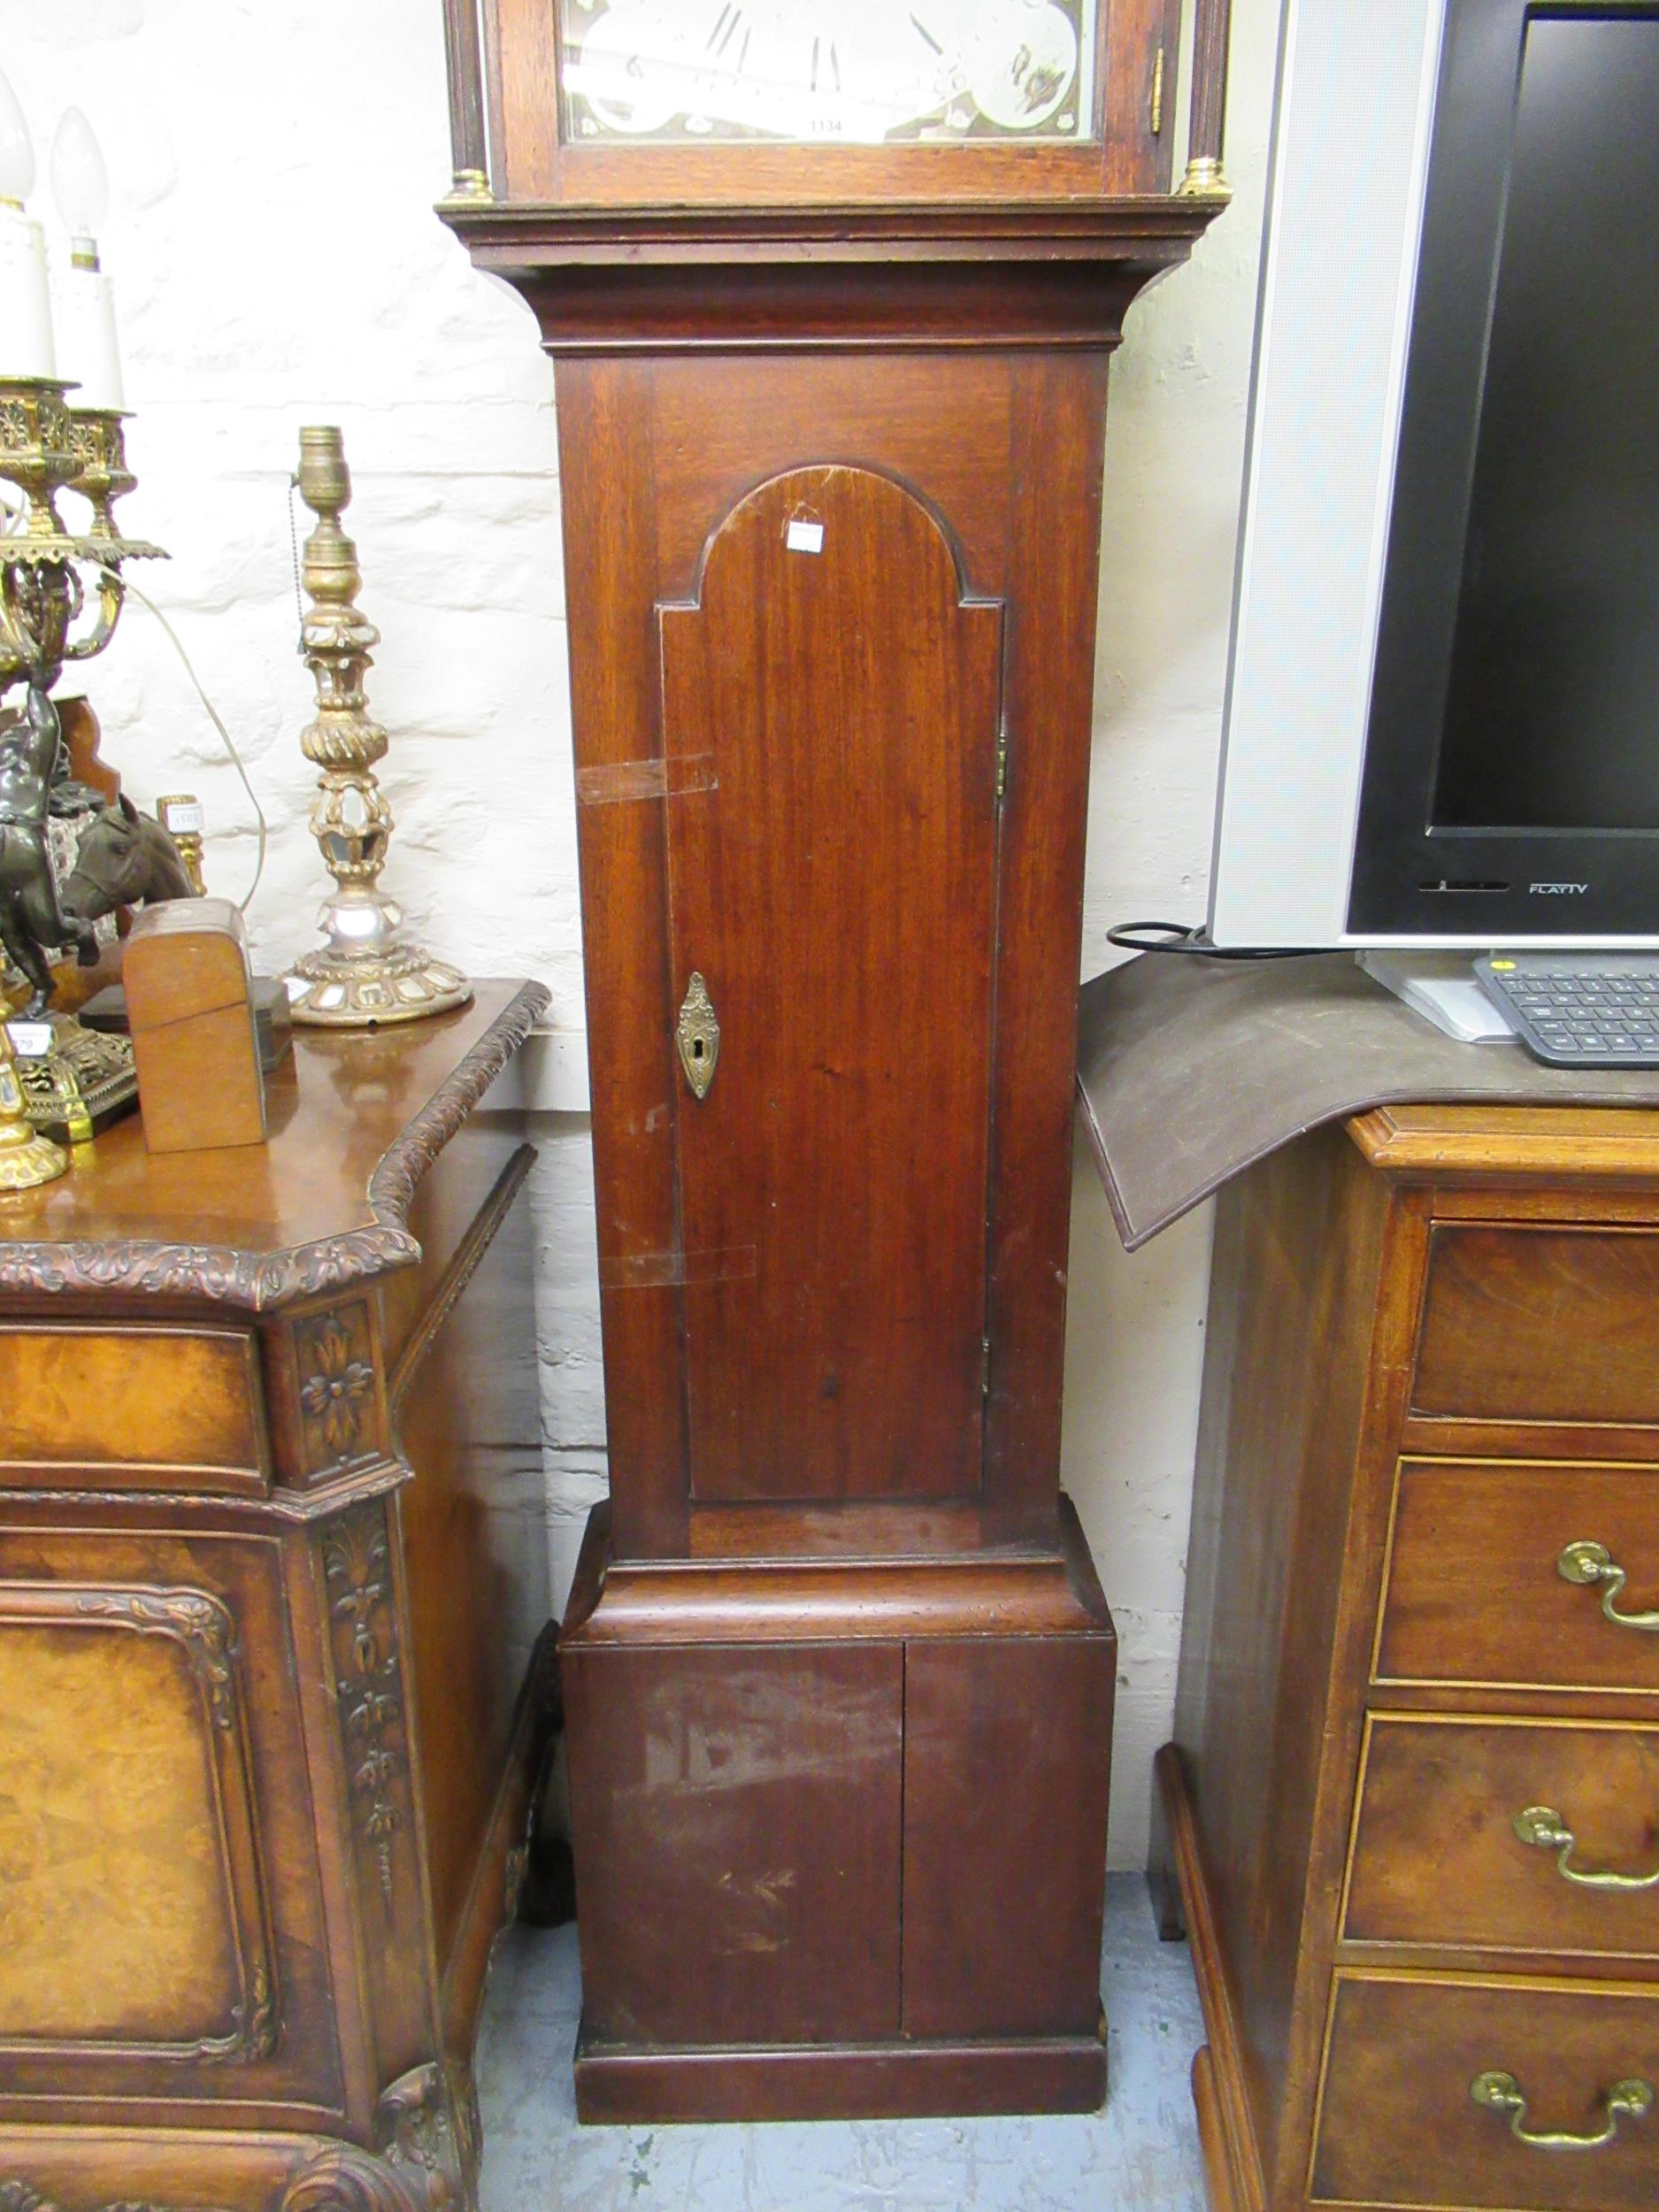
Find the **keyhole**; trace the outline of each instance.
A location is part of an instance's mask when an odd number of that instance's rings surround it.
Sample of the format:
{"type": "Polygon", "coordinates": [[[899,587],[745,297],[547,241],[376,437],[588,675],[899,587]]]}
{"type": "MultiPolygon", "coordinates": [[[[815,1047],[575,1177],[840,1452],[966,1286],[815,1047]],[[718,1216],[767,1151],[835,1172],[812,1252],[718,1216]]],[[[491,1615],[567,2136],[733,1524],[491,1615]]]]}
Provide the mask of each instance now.
{"type": "Polygon", "coordinates": [[[705,1057],[705,1046],[703,1039],[695,1039],[693,1044],[693,1058],[700,1063],[705,1057]]]}

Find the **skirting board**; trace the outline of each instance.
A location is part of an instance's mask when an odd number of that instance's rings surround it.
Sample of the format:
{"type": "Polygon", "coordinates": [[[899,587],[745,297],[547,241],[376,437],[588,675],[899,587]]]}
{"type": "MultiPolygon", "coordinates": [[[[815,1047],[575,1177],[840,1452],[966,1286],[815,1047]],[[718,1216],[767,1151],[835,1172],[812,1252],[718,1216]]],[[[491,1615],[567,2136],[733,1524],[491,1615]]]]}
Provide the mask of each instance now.
{"type": "Polygon", "coordinates": [[[1096,2111],[1104,2101],[1108,2080],[1104,2018],[1096,2037],[922,2043],[900,2041],[864,2045],[649,2049],[595,2044],[583,2030],[575,2059],[577,2115],[583,2124],[669,2124],[726,2121],[957,2117],[1096,2111]]]}

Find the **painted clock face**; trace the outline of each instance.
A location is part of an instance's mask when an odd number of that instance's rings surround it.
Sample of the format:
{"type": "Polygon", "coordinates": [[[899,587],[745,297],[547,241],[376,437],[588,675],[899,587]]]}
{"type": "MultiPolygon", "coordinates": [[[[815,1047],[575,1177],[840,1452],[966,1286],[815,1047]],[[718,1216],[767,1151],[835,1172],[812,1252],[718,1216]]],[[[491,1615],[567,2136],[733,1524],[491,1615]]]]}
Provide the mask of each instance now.
{"type": "Polygon", "coordinates": [[[1097,0],[555,0],[561,42],[566,142],[665,141],[682,143],[757,141],[805,144],[1000,139],[1067,142],[1092,137],[1097,0]]]}

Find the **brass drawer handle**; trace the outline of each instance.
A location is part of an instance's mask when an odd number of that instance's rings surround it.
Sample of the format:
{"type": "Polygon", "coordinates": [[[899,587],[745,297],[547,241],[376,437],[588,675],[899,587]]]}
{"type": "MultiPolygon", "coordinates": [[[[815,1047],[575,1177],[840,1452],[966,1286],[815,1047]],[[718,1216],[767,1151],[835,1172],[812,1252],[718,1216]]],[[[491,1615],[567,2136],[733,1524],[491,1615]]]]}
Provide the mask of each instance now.
{"type": "Polygon", "coordinates": [[[1644,2120],[1655,2103],[1655,2088],[1644,2079],[1633,2078],[1618,2081],[1605,2097],[1606,2125],[1594,2135],[1528,2131],[1525,2126],[1527,2103],[1514,2078],[1504,2071],[1492,2071],[1480,2074],[1471,2085],[1471,2097],[1478,2105],[1509,2116],[1510,2131],[1516,2139],[1528,2147],[1550,2152],[1591,2151],[1607,2147],[1616,2141],[1620,2119],[1644,2120]]]}
{"type": "Polygon", "coordinates": [[[699,1102],[706,1097],[714,1079],[720,1046],[720,1026],[703,974],[692,973],[676,1025],[676,1042],[680,1062],[689,1087],[699,1102]]]}
{"type": "Polygon", "coordinates": [[[1627,1875],[1611,1871],[1579,1869],[1571,1864],[1578,1841],[1557,1811],[1548,1807],[1532,1807],[1513,1816],[1512,1830],[1523,1844],[1558,1852],[1557,1865],[1563,1878],[1578,1886],[1604,1892],[1641,1892],[1659,1888],[1659,1869],[1647,1875],[1627,1875]]]}
{"type": "Polygon", "coordinates": [[[1616,1603],[1628,1581],[1626,1571],[1614,1562],[1606,1548],[1599,1543],[1581,1540],[1568,1545],[1557,1562],[1559,1574],[1566,1582],[1581,1586],[1604,1586],[1601,1602],[1602,1614],[1616,1626],[1659,1634],[1659,1611],[1639,1614],[1620,1613],[1616,1603]]]}

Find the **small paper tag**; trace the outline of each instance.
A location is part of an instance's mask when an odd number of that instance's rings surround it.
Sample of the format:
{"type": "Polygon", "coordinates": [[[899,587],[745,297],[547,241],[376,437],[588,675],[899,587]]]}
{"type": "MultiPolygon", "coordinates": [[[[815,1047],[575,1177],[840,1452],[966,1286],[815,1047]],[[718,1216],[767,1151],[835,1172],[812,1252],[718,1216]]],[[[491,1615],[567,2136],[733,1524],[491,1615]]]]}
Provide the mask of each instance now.
{"type": "Polygon", "coordinates": [[[826,527],[823,523],[794,518],[788,523],[787,530],[787,546],[790,551],[818,555],[823,551],[826,527]]]}
{"type": "Polygon", "coordinates": [[[203,834],[205,828],[205,809],[199,801],[163,803],[162,818],[163,826],[170,834],[203,834]]]}
{"type": "Polygon", "coordinates": [[[13,1020],[7,1023],[8,1033],[15,1054],[20,1058],[35,1059],[50,1056],[53,1045],[53,1031],[50,1022],[13,1020]]]}

